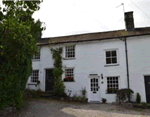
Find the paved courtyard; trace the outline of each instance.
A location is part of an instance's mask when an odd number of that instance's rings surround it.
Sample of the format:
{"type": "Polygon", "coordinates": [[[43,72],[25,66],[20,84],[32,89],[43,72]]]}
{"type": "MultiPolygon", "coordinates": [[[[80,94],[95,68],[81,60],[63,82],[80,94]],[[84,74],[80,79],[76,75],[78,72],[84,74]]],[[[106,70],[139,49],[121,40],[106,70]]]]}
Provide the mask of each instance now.
{"type": "Polygon", "coordinates": [[[61,101],[54,100],[50,99],[44,99],[40,98],[42,99],[32,99],[27,101],[26,104],[25,108],[23,108],[20,112],[14,113],[9,114],[8,117],[150,117],[150,110],[146,110],[134,108],[129,106],[120,106],[109,104],[85,104],[61,101]]]}

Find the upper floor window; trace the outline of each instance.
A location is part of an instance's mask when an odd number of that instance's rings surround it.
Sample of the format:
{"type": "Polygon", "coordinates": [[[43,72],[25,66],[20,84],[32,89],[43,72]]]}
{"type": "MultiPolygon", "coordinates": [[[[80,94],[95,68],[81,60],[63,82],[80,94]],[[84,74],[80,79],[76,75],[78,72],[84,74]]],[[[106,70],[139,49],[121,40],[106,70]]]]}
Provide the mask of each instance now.
{"type": "Polygon", "coordinates": [[[65,53],[65,57],[68,58],[75,58],[75,45],[70,45],[72,46],[66,46],[65,53]]]}
{"type": "Polygon", "coordinates": [[[31,76],[31,82],[37,82],[39,78],[39,70],[33,70],[31,76]]]}
{"type": "Polygon", "coordinates": [[[117,62],[117,50],[110,50],[105,52],[106,54],[106,64],[116,64],[117,62]]]}
{"type": "Polygon", "coordinates": [[[33,59],[37,59],[36,60],[38,59],[39,61],[40,57],[40,47],[38,47],[38,51],[33,55],[33,59]]]}

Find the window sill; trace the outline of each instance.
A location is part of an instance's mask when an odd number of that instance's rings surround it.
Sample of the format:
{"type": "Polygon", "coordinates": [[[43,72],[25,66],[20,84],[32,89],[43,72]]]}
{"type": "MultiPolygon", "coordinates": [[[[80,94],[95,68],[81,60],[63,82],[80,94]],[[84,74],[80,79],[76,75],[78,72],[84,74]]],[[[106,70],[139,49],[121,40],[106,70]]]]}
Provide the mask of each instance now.
{"type": "Polygon", "coordinates": [[[75,58],[63,58],[63,60],[73,60],[77,58],[75,58]]]}
{"type": "Polygon", "coordinates": [[[62,81],[65,82],[76,82],[74,81],[62,81]]]}
{"type": "Polygon", "coordinates": [[[117,94],[115,93],[105,93],[108,94],[117,94]]]}
{"type": "Polygon", "coordinates": [[[28,84],[26,85],[37,85],[39,84],[30,83],[28,84]]]}
{"type": "Polygon", "coordinates": [[[40,59],[32,59],[33,62],[38,61],[40,61],[40,59]]]}
{"type": "Polygon", "coordinates": [[[107,64],[109,65],[104,65],[104,67],[108,67],[115,66],[119,66],[119,64],[107,64]]]}

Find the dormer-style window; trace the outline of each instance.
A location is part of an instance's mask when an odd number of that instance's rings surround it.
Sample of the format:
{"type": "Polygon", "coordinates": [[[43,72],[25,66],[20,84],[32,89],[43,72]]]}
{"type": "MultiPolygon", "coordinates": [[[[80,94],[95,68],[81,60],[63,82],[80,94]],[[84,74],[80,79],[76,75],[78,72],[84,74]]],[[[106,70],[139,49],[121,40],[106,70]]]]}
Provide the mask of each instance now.
{"type": "Polygon", "coordinates": [[[72,46],[66,46],[65,51],[65,58],[75,58],[75,45],[70,45],[72,46]]]}

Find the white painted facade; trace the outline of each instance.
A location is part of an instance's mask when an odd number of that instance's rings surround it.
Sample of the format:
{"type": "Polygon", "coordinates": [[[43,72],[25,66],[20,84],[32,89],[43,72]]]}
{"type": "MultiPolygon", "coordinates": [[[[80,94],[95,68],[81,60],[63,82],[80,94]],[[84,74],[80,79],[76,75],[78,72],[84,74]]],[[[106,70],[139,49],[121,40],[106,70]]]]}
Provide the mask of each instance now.
{"type": "Polygon", "coordinates": [[[142,102],[146,102],[145,86],[144,77],[145,75],[149,75],[150,77],[150,51],[149,53],[150,47],[150,37],[149,35],[147,36],[140,36],[132,37],[128,38],[127,42],[128,44],[128,55],[129,65],[130,81],[130,88],[134,90],[134,94],[133,99],[134,101],[136,98],[136,93],[139,92],[141,96],[141,100],[142,102]]]}
{"type": "MultiPolygon", "coordinates": [[[[80,90],[84,87],[86,87],[88,101],[101,101],[102,98],[106,98],[108,103],[109,102],[115,102],[116,100],[115,94],[107,94],[106,90],[107,88],[107,77],[112,76],[118,76],[119,78],[119,89],[123,88],[127,88],[127,78],[126,65],[125,46],[124,41],[123,41],[119,39],[111,39],[107,40],[95,41],[88,42],[68,43],[53,45],[54,46],[50,45],[41,46],[40,55],[40,60],[35,60],[32,65],[33,69],[34,70],[38,69],[39,71],[40,89],[45,92],[45,69],[49,68],[53,68],[53,62],[52,55],[50,49],[50,48],[54,47],[63,47],[63,55],[62,53],[63,58],[65,57],[65,46],[75,44],[75,59],[65,60],[63,59],[63,64],[63,68],[74,68],[74,76],[75,82],[64,82],[66,89],[70,89],[73,91],[72,94],[73,96],[76,92],[77,95],[81,95],[80,90]],[[118,62],[116,66],[105,66],[106,64],[105,51],[107,50],[117,50],[117,56],[118,62]],[[97,76],[96,76],[99,80],[99,84],[100,88],[98,93],[95,94],[91,93],[90,88],[90,78],[91,78],[90,74],[97,74],[97,76]],[[103,78],[102,80],[101,74],[103,74],[103,78]]],[[[150,75],[150,58],[149,45],[150,41],[149,36],[140,36],[136,37],[131,37],[127,38],[128,56],[129,64],[129,68],[130,88],[135,92],[132,99],[134,102],[136,97],[135,95],[138,91],[140,93],[142,100],[142,101],[146,102],[145,92],[144,75],[150,75]]],[[[39,88],[34,85],[28,85],[29,84],[31,83],[29,78],[27,83],[27,88],[36,90],[39,88]]],[[[63,73],[62,78],[63,79],[64,78],[64,74],[63,73]]]]}

